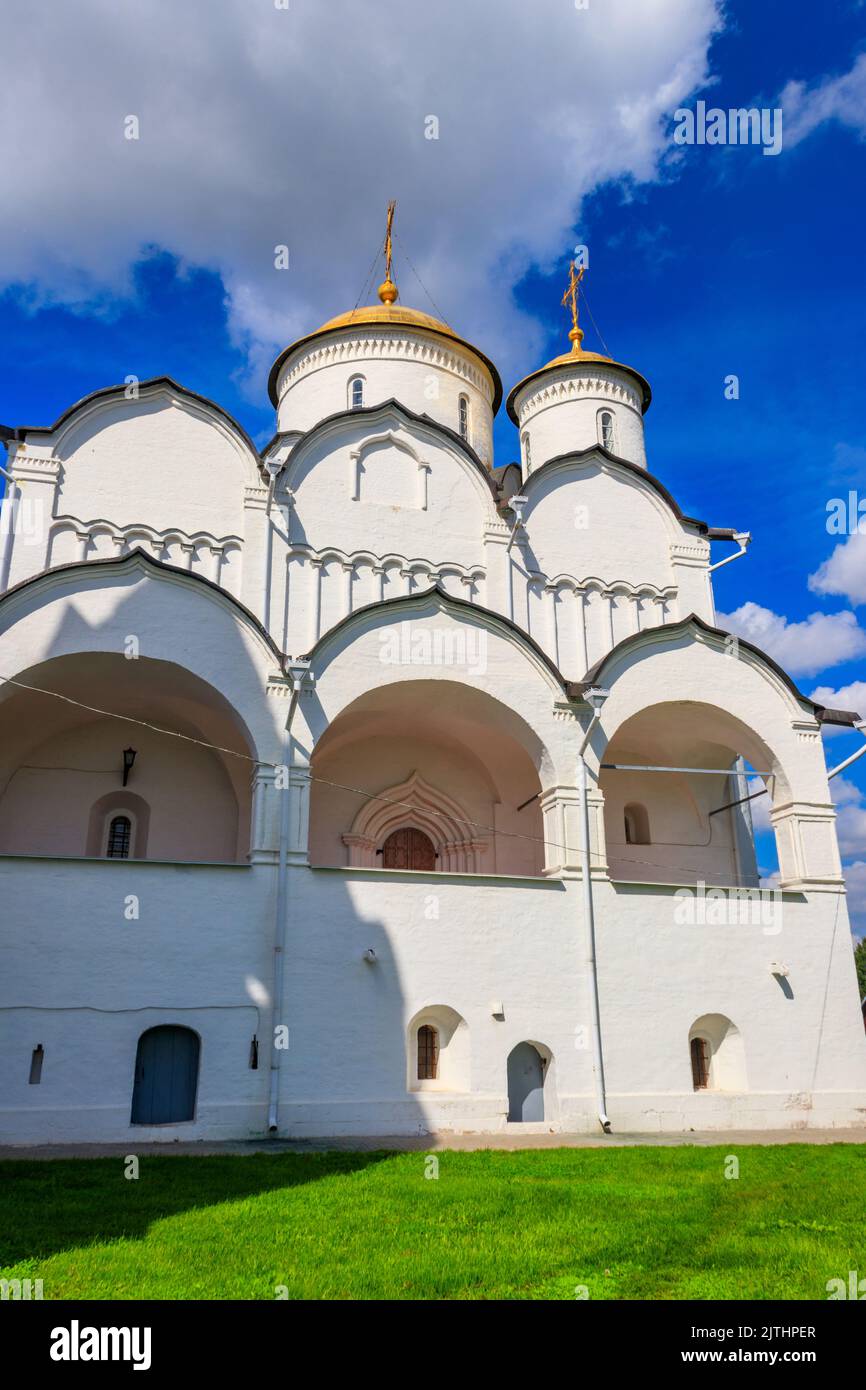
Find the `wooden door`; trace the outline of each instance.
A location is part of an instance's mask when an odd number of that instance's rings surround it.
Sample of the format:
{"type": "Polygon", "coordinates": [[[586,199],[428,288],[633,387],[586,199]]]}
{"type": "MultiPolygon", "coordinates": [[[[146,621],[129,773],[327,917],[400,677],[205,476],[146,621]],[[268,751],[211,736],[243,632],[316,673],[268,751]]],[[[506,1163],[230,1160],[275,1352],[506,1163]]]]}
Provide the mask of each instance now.
{"type": "Polygon", "coordinates": [[[194,1119],[199,1060],[199,1038],[191,1029],[175,1026],[157,1026],[141,1035],[137,1051],[131,1120],[132,1124],[161,1124],[194,1119]]]}
{"type": "Polygon", "coordinates": [[[436,853],[433,843],[425,833],[417,829],[408,827],[392,832],[384,842],[382,854],[384,868],[395,869],[408,869],[422,871],[434,871],[436,866],[436,853]]]}

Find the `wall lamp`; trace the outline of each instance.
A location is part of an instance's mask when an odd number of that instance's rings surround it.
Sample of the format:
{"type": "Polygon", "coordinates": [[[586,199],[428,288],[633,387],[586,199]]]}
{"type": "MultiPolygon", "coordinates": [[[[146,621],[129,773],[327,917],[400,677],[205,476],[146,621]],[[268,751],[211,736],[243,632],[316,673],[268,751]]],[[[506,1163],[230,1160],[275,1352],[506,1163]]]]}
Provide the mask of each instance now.
{"type": "Polygon", "coordinates": [[[137,755],[137,750],[130,747],[123,750],[123,762],[122,785],[127,786],[128,779],[137,755]]]}

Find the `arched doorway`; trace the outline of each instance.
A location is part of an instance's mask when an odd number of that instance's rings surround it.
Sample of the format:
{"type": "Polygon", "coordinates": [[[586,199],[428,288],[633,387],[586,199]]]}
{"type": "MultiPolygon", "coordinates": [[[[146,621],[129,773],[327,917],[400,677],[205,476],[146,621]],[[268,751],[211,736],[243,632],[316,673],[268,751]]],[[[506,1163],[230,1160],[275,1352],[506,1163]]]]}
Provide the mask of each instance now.
{"type": "Polygon", "coordinates": [[[200,1043],[198,1035],[188,1028],[168,1025],[153,1027],[140,1036],[137,1050],[131,1119],[131,1124],[163,1124],[187,1121],[194,1119],[198,1075],[200,1043]]]}
{"type": "Polygon", "coordinates": [[[382,849],[382,859],[383,867],[389,869],[403,869],[423,871],[433,871],[436,867],[436,850],[430,838],[422,831],[413,827],[406,827],[394,831],[385,839],[382,849]]]}
{"type": "Polygon", "coordinates": [[[529,1042],[521,1042],[510,1053],[507,1060],[507,1078],[509,1107],[508,1122],[539,1122],[544,1120],[544,1075],[545,1063],[535,1046],[529,1042]]]}
{"type": "Polygon", "coordinates": [[[412,829],[428,838],[438,856],[410,865],[427,872],[541,876],[545,862],[545,838],[540,799],[543,777],[553,776],[544,746],[522,718],[495,698],[465,683],[439,679],[398,682],[369,690],[342,711],[318,738],[311,761],[309,852],[313,866],[409,868],[409,853],[419,854],[423,841],[416,837],[414,851],[405,845],[397,858],[397,839],[382,853],[394,832],[412,829]]]}

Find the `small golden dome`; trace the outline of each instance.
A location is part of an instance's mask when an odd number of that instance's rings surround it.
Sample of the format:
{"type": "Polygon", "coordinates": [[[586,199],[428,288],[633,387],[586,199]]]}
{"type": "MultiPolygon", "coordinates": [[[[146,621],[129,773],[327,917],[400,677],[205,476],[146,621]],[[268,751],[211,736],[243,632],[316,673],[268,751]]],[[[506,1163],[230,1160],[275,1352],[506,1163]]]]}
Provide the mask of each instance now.
{"type": "Polygon", "coordinates": [[[633,368],[618,362],[606,355],[583,350],[582,345],[584,334],[579,328],[573,328],[568,335],[572,343],[570,351],[557,356],[521,380],[509,393],[506,404],[507,413],[515,424],[520,424],[515,407],[516,397],[524,387],[550,370],[573,366],[578,368],[593,364],[606,365],[628,374],[638,386],[642,404],[642,413],[646,412],[651,402],[651,390],[649,384],[643,376],[633,368]]]}

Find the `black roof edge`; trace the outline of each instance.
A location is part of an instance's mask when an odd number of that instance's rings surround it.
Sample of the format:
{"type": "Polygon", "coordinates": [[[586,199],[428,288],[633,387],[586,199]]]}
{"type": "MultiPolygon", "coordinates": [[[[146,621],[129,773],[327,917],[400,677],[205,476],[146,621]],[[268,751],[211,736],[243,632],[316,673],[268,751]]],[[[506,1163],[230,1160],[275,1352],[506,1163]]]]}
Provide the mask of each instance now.
{"type": "Polygon", "coordinates": [[[855,712],[850,711],[833,709],[819,705],[815,705],[815,714],[819,722],[823,724],[852,727],[861,722],[861,716],[855,712]]]}
{"type": "Polygon", "coordinates": [[[427,414],[418,414],[395,398],[391,397],[375,405],[355,409],[345,408],[319,420],[297,440],[292,453],[329,425],[343,419],[371,417],[388,409],[393,409],[408,420],[427,425],[444,434],[463,452],[478,469],[486,480],[496,501],[498,497],[496,480],[471,445],[456,431],[436,420],[427,414]]]}
{"type": "MultiPolygon", "coordinates": [[[[584,690],[590,686],[597,685],[604,667],[618,654],[630,645],[655,633],[673,633],[693,625],[706,634],[724,639],[733,635],[726,630],[715,627],[708,623],[697,614],[693,612],[675,623],[663,624],[628,635],[618,643],[586,672],[580,684],[584,690]]],[[[742,637],[737,636],[738,644],[755,655],[784,682],[795,698],[812,708],[818,721],[822,718],[818,712],[825,707],[817,705],[799,690],[792,678],[776,661],[760,648],[742,637]]]]}
{"type": "Polygon", "coordinates": [[[19,582],[0,594],[0,608],[7,599],[48,578],[86,569],[91,570],[118,568],[126,564],[132,559],[140,559],[148,566],[171,575],[176,575],[201,585],[224,598],[230,605],[238,609],[262,638],[278,662],[281,672],[285,671],[288,655],[282,652],[256,615],[225,588],[201,574],[157,560],[141,547],[136,546],[125,554],[97,560],[74,561],[46,569],[19,582]]]}
{"type": "Polygon", "coordinates": [[[575,683],[568,682],[556,664],[533,637],[504,614],[484,606],[450,594],[438,582],[425,589],[364,605],[347,614],[319,637],[314,645],[302,657],[311,660],[319,648],[328,640],[358,617],[393,606],[419,602],[436,595],[445,600],[446,605],[492,619],[518,636],[522,645],[526,646],[539,658],[567,696],[573,698],[569,693],[570,686],[575,683]]]}
{"type": "MultiPolygon", "coordinates": [[[[259,452],[245,428],[220,404],[184,386],[169,376],[163,374],[138,381],[138,391],[160,385],[169,387],[181,395],[205,405],[219,413],[238,433],[256,458],[260,458],[259,452]]],[[[128,390],[128,383],[122,383],[103,387],[84,396],[65,409],[51,426],[24,426],[16,427],[13,438],[21,439],[30,434],[53,434],[73,415],[85,405],[100,398],[128,390]]]]}
{"type": "Polygon", "coordinates": [[[5,426],[0,423],[0,441],[5,442],[16,439],[18,436],[16,428],[5,426]]]}
{"type": "Polygon", "coordinates": [[[725,540],[734,541],[739,533],[733,528],[729,528],[709,527],[707,531],[707,538],[710,540],[725,540]]]}
{"type": "Polygon", "coordinates": [[[683,524],[697,527],[707,538],[712,538],[712,532],[719,528],[710,528],[706,522],[683,513],[676,500],[663,483],[645,468],[629,460],[613,454],[598,443],[583,449],[573,450],[557,455],[541,464],[524,479],[524,487],[530,487],[532,480],[552,466],[574,459],[581,460],[591,455],[601,455],[606,461],[622,466],[638,477],[646,480],[659,494],[672,510],[676,518],[683,524]]]}

